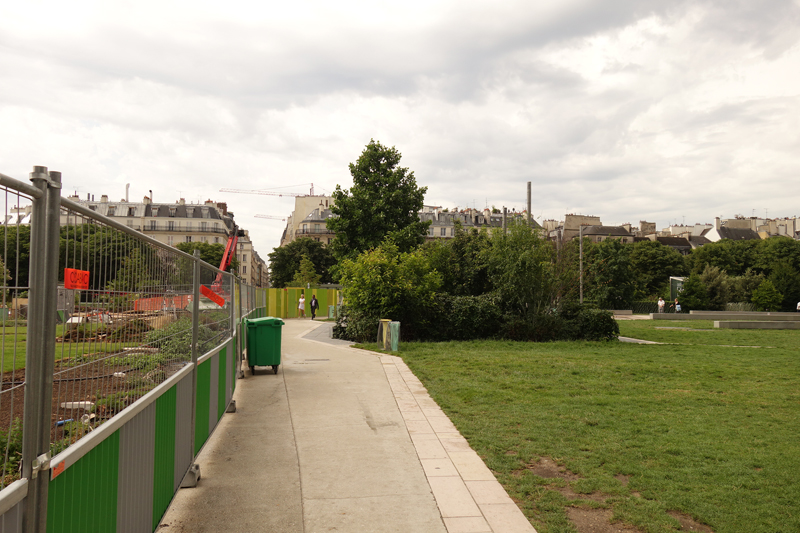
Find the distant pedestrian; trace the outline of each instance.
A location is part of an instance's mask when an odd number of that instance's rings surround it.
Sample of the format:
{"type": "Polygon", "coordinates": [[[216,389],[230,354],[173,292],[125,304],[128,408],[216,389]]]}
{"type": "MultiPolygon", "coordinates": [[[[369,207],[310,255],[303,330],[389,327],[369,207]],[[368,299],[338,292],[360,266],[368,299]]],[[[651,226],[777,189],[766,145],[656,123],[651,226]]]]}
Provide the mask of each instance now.
{"type": "Polygon", "coordinates": [[[316,312],[319,307],[319,303],[316,297],[316,295],[312,295],[312,299],[310,303],[311,315],[312,320],[316,319],[315,318],[316,312]]]}
{"type": "Polygon", "coordinates": [[[663,298],[661,297],[659,297],[658,304],[658,313],[662,313],[664,312],[665,302],[663,298]]]}
{"type": "Polygon", "coordinates": [[[674,302],[674,306],[676,314],[681,312],[681,306],[677,297],[674,302]]]}
{"type": "Polygon", "coordinates": [[[300,297],[298,301],[298,309],[300,318],[305,318],[305,300],[304,293],[301,293],[300,297]]]}
{"type": "Polygon", "coordinates": [[[797,307],[797,311],[800,312],[800,302],[798,302],[797,307]]]}

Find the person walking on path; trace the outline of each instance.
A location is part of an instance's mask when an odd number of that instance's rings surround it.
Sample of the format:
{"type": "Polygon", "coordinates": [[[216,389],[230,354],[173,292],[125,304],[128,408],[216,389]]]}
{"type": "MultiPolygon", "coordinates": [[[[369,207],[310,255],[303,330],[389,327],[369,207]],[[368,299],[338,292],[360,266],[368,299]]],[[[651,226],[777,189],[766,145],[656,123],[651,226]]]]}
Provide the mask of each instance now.
{"type": "Polygon", "coordinates": [[[319,307],[319,303],[316,297],[316,295],[312,295],[312,299],[310,303],[311,317],[313,321],[315,318],[316,312],[319,307]]]}
{"type": "Polygon", "coordinates": [[[305,300],[304,293],[301,293],[298,303],[299,317],[301,318],[305,318],[305,300]]]}
{"type": "Polygon", "coordinates": [[[665,302],[663,298],[661,297],[659,297],[658,304],[658,313],[662,313],[664,312],[665,302]]]}
{"type": "Polygon", "coordinates": [[[674,307],[675,313],[680,313],[681,311],[681,306],[679,302],[678,298],[675,298],[674,304],[670,307],[674,307]]]}

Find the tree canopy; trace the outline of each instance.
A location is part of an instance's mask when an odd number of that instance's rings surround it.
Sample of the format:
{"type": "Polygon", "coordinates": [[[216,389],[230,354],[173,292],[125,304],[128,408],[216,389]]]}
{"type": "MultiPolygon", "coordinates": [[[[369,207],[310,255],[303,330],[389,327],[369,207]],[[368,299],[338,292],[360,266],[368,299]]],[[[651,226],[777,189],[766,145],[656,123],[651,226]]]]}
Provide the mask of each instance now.
{"type": "MultiPolygon", "coordinates": [[[[219,267],[225,250],[225,245],[220,243],[192,242],[185,242],[176,244],[176,248],[192,256],[195,249],[199,250],[201,260],[215,267],[219,267]]],[[[235,256],[231,258],[231,263],[227,271],[238,268],[239,263],[235,256]]]]}
{"type": "Polygon", "coordinates": [[[301,270],[302,258],[307,257],[313,265],[313,270],[319,277],[319,283],[332,283],[330,269],[336,262],[329,250],[322,243],[311,238],[301,238],[291,242],[285,246],[276,248],[268,255],[270,262],[270,278],[272,286],[276,288],[282,288],[291,284],[297,272],[301,270]]]}
{"type": "Polygon", "coordinates": [[[327,227],[337,234],[330,244],[331,250],[336,259],[355,258],[359,253],[377,247],[386,239],[396,244],[400,253],[408,252],[422,244],[430,222],[421,222],[417,214],[423,207],[424,195],[428,187],[418,187],[413,172],[407,168],[399,166],[401,154],[395,147],[386,147],[372,139],[355,163],[348,165],[354,183],[350,190],[343,189],[338,185],[333,194],[334,206],[330,209],[336,216],[328,220],[327,227]]]}

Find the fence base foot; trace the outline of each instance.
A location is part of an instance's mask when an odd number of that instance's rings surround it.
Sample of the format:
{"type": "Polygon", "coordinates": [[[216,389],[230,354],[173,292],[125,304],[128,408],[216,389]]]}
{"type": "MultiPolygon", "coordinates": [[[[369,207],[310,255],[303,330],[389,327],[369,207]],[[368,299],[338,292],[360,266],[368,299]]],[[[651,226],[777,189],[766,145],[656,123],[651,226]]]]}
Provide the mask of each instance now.
{"type": "Polygon", "coordinates": [[[226,413],[235,413],[236,411],[236,402],[235,400],[231,400],[231,401],[226,409],[226,413]]]}
{"type": "Polygon", "coordinates": [[[180,488],[193,488],[197,486],[198,481],[201,477],[200,472],[200,465],[195,463],[190,466],[189,470],[184,477],[181,483],[180,488]]]}

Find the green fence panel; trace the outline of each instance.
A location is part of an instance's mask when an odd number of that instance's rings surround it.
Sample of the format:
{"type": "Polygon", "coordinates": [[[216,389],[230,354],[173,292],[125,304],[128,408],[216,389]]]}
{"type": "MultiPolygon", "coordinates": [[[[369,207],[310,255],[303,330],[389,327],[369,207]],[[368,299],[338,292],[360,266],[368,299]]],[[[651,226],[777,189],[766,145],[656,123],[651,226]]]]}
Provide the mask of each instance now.
{"type": "Polygon", "coordinates": [[[47,517],[46,532],[51,533],[76,533],[116,531],[116,524],[119,448],[119,430],[114,433],[68,468],[66,472],[51,481],[48,488],[47,517]]]}
{"type": "Polygon", "coordinates": [[[176,431],[177,389],[173,386],[156,400],[154,476],[153,481],[153,527],[154,531],[160,520],[166,511],[173,497],[175,488],[175,453],[176,431]]]}
{"type": "Polygon", "coordinates": [[[197,376],[196,403],[194,454],[198,453],[209,436],[210,382],[210,360],[207,360],[197,366],[197,376]]]}
{"type": "Polygon", "coordinates": [[[327,315],[328,303],[329,298],[328,297],[329,290],[323,289],[317,290],[317,297],[319,304],[319,308],[316,314],[325,316],[327,315]]]}
{"type": "Polygon", "coordinates": [[[218,358],[219,369],[218,376],[218,407],[217,420],[221,419],[226,409],[227,404],[226,400],[227,394],[227,348],[223,348],[219,351],[218,358]]]}

